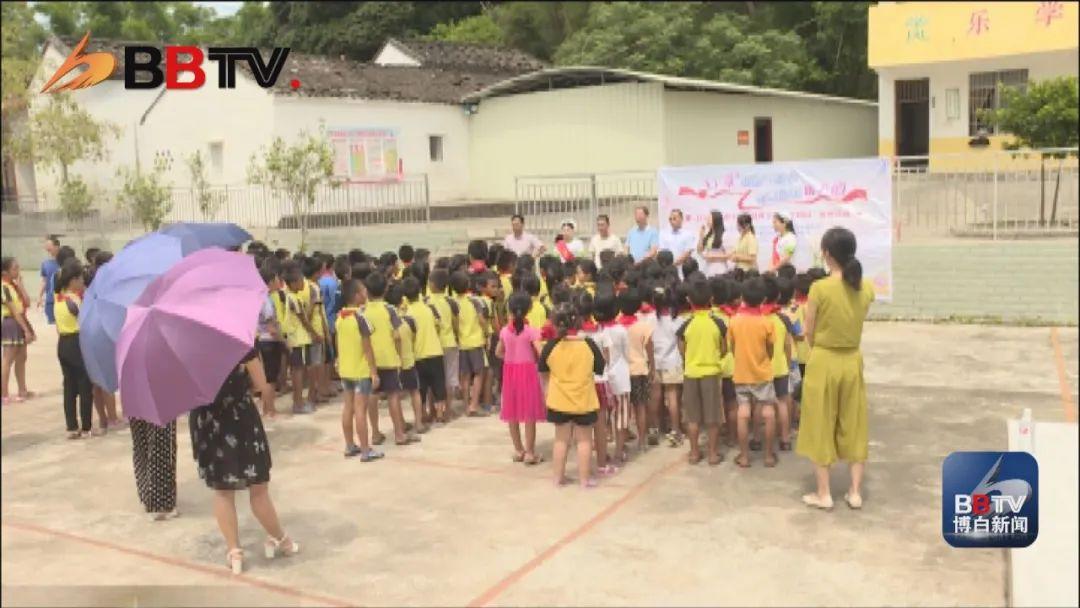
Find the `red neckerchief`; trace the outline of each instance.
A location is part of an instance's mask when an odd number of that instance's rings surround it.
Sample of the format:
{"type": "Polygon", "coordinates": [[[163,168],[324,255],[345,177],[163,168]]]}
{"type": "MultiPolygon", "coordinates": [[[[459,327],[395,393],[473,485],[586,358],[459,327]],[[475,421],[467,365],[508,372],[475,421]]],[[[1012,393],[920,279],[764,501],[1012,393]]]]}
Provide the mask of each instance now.
{"type": "Polygon", "coordinates": [[[768,304],[762,304],[761,306],[762,314],[766,314],[766,315],[775,313],[779,311],[780,307],[775,304],[770,303],[768,304]]]}
{"type": "Polygon", "coordinates": [[[737,307],[729,305],[724,305],[719,308],[730,317],[735,315],[737,312],[737,307]]]}
{"type": "Polygon", "coordinates": [[[743,315],[741,314],[749,315],[758,316],[766,314],[763,310],[762,306],[753,307],[745,305],[740,306],[737,312],[737,314],[743,315]]]}
{"type": "Polygon", "coordinates": [[[637,322],[637,317],[633,315],[620,314],[616,321],[624,327],[629,327],[637,322]]]}
{"type": "Polygon", "coordinates": [[[691,311],[694,312],[708,311],[711,312],[711,307],[707,306],[701,307],[691,305],[691,311]]]}
{"type": "Polygon", "coordinates": [[[640,308],[639,312],[642,314],[648,314],[656,312],[656,308],[650,304],[646,303],[643,303],[640,308]]]}
{"type": "Polygon", "coordinates": [[[556,250],[558,251],[564,262],[569,261],[574,259],[574,255],[569,249],[564,241],[559,241],[555,246],[556,250]]]}
{"type": "Polygon", "coordinates": [[[592,320],[587,320],[582,323],[581,327],[582,331],[588,332],[592,333],[597,331],[599,328],[598,324],[592,320]]]}
{"type": "Polygon", "coordinates": [[[608,328],[613,327],[617,324],[615,320],[609,320],[611,321],[600,322],[600,327],[605,329],[608,328]]]}
{"type": "Polygon", "coordinates": [[[483,272],[487,270],[487,266],[485,262],[481,260],[475,260],[470,263],[469,268],[469,273],[479,273],[483,272]]]}
{"type": "Polygon", "coordinates": [[[778,265],[780,258],[779,254],[776,251],[777,245],[781,235],[775,235],[772,244],[772,253],[771,262],[774,267],[778,265]]]}
{"type": "Polygon", "coordinates": [[[540,335],[542,339],[547,340],[551,340],[557,337],[557,332],[552,322],[548,319],[542,327],[540,331],[540,335]]]}
{"type": "Polygon", "coordinates": [[[26,297],[24,297],[23,290],[19,289],[15,284],[14,281],[8,278],[4,278],[2,281],[3,283],[8,285],[12,288],[22,304],[24,311],[29,305],[26,297]]]}
{"type": "Polygon", "coordinates": [[[567,337],[575,336],[579,333],[577,329],[569,329],[565,332],[567,337]]]}
{"type": "Polygon", "coordinates": [[[796,295],[794,299],[796,304],[799,305],[805,304],[808,300],[808,296],[800,296],[796,295]]]}

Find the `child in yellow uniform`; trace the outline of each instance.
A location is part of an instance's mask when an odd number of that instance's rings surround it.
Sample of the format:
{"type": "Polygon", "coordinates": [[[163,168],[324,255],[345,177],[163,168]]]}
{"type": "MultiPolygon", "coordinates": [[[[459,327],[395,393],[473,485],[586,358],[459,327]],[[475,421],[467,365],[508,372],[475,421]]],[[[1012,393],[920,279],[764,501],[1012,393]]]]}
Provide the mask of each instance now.
{"type": "Polygon", "coordinates": [[[2,261],[2,299],[0,306],[2,314],[2,343],[3,349],[2,388],[3,405],[7,405],[11,401],[23,401],[28,393],[25,380],[25,364],[27,356],[27,345],[36,341],[36,335],[26,316],[25,311],[30,299],[21,286],[19,264],[13,257],[5,257],[2,261]],[[13,398],[9,396],[9,379],[14,367],[19,396],[13,398]]]}
{"type": "Polygon", "coordinates": [[[765,298],[765,286],[761,278],[755,277],[743,283],[741,289],[743,305],[732,319],[728,334],[729,348],[733,351],[735,364],[733,376],[738,404],[737,433],[740,453],[734,462],[741,467],[749,467],[749,425],[753,408],[760,410],[765,422],[765,467],[771,467],[776,465],[776,456],[773,450],[773,443],[775,432],[775,398],[772,361],[776,336],[773,322],[762,314],[761,306],[765,298]]]}
{"type": "Polygon", "coordinates": [[[851,508],[862,508],[861,485],[868,449],[867,402],[860,347],[863,322],[875,297],[872,284],[862,278],[862,268],[856,256],[856,238],[848,229],[836,227],[826,231],[821,240],[822,255],[830,271],[829,277],[816,282],[810,288],[806,314],[805,334],[810,348],[803,388],[802,420],[795,450],[814,462],[817,492],[803,496],[804,504],[828,510],[833,505],[829,483],[829,468],[838,458],[850,462],[851,485],[844,498],[851,508]]]}
{"type": "Polygon", "coordinates": [[[82,300],[81,295],[83,288],[83,267],[77,258],[69,258],[63,265],[56,280],[56,304],[54,310],[56,325],[59,335],[57,352],[63,377],[63,397],[68,439],[76,439],[91,433],[93,404],[92,399],[92,386],[84,365],[79,342],[79,331],[78,316],[82,300]],[[78,420],[76,414],[76,400],[78,400],[78,420]],[[81,418],[81,434],[79,424],[81,418]]]}
{"type": "Polygon", "coordinates": [[[793,333],[789,320],[781,314],[779,301],[780,287],[779,281],[783,280],[767,274],[763,278],[766,290],[765,304],[768,308],[767,317],[773,322],[776,348],[774,348],[772,360],[774,392],[777,400],[776,411],[779,427],[779,447],[781,451],[790,451],[790,408],[789,377],[794,346],[793,333]]]}
{"type": "Polygon", "coordinates": [[[415,338],[417,331],[416,321],[408,313],[408,307],[404,297],[404,292],[400,283],[396,283],[387,290],[386,302],[395,309],[401,318],[402,322],[398,329],[401,343],[401,376],[402,394],[408,394],[413,411],[415,431],[420,434],[426,433],[428,429],[424,422],[422,397],[420,393],[419,375],[416,369],[415,338]]]}
{"type": "MultiPolygon", "coordinates": [[[[734,383],[732,378],[734,371],[734,353],[728,348],[720,363],[721,371],[721,398],[723,403],[726,439],[729,446],[735,445],[736,439],[737,402],[734,383]]],[[[738,296],[738,289],[736,284],[723,277],[711,277],[709,281],[712,294],[713,313],[729,328],[738,296]]]]}
{"type": "Polygon", "coordinates": [[[558,307],[552,317],[558,336],[543,347],[538,370],[549,374],[548,388],[546,393],[547,419],[557,426],[553,450],[554,483],[557,487],[566,483],[565,468],[571,436],[576,434],[579,481],[582,487],[594,487],[597,482],[591,473],[592,429],[597,420],[599,403],[594,384],[594,376],[604,374],[605,368],[604,356],[594,341],[579,335],[580,321],[573,307],[567,303],[558,307]]]}
{"type": "Polygon", "coordinates": [[[288,270],[285,278],[288,289],[286,296],[286,321],[284,326],[290,351],[290,361],[293,390],[293,410],[295,414],[310,413],[314,411],[317,388],[310,373],[313,345],[322,339],[322,335],[311,325],[310,304],[310,294],[305,281],[299,269],[293,267],[288,270]],[[306,377],[308,384],[308,401],[303,403],[303,392],[306,377]]]}
{"type": "Polygon", "coordinates": [[[532,304],[526,316],[527,323],[532,327],[539,329],[543,327],[547,320],[549,315],[549,309],[540,299],[541,291],[540,287],[541,283],[540,279],[534,276],[525,276],[522,281],[522,289],[532,298],[532,304]]]}
{"type": "Polygon", "coordinates": [[[485,332],[486,348],[485,354],[488,365],[485,371],[482,395],[482,402],[484,409],[490,413],[497,411],[495,384],[497,379],[501,378],[501,363],[495,354],[505,314],[505,303],[501,293],[501,283],[497,275],[491,271],[486,271],[477,275],[475,279],[475,291],[483,302],[486,308],[489,322],[485,332]]]}
{"type": "Polygon", "coordinates": [[[705,426],[707,431],[708,464],[716,465],[723,461],[718,449],[720,426],[723,422],[723,410],[720,399],[721,381],[721,362],[726,352],[726,339],[727,327],[710,310],[711,292],[705,280],[690,284],[690,302],[693,308],[692,317],[676,332],[684,362],[684,373],[682,406],[690,447],[688,458],[690,464],[697,464],[702,459],[698,441],[701,426],[705,426]]]}
{"type": "Polygon", "coordinates": [[[416,322],[416,330],[414,339],[416,364],[422,400],[430,398],[434,407],[424,419],[426,424],[439,420],[445,422],[446,418],[446,403],[447,399],[445,373],[444,354],[440,333],[441,316],[435,305],[423,302],[420,298],[420,281],[414,277],[406,277],[401,285],[408,303],[407,308],[408,315],[416,322]]]}
{"type": "Polygon", "coordinates": [[[327,359],[328,324],[322,297],[322,293],[315,279],[321,270],[321,262],[316,258],[308,258],[305,263],[305,282],[306,304],[310,323],[321,340],[313,342],[310,353],[309,371],[310,381],[316,390],[312,403],[316,404],[328,402],[329,383],[329,373],[325,366],[327,359]]]}
{"type": "Polygon", "coordinates": [[[346,279],[342,284],[342,299],[344,304],[335,322],[335,334],[338,357],[336,361],[338,373],[344,390],[344,405],[342,413],[342,428],[346,444],[345,457],[360,456],[361,462],[369,462],[382,457],[383,453],[370,448],[367,419],[370,397],[378,385],[378,375],[373,372],[375,359],[371,341],[371,329],[362,313],[366,298],[366,291],[362,283],[354,279],[346,279]],[[359,437],[359,448],[354,441],[354,437],[359,437]]]}
{"type": "Polygon", "coordinates": [[[436,269],[431,272],[429,279],[427,303],[432,306],[439,316],[439,337],[443,352],[445,391],[447,406],[441,420],[445,423],[450,421],[455,415],[449,400],[459,386],[459,359],[458,324],[459,310],[457,302],[448,295],[449,273],[444,269],[436,269]]]}
{"type": "MultiPolygon", "coordinates": [[[[406,434],[406,427],[401,407],[400,398],[402,389],[400,376],[402,365],[402,348],[399,330],[402,322],[395,309],[383,299],[388,288],[386,276],[379,272],[372,272],[364,281],[370,300],[364,308],[363,315],[372,330],[371,340],[379,382],[377,389],[373,388],[373,392],[376,396],[381,394],[387,397],[397,445],[406,445],[420,440],[416,435],[406,434]]],[[[369,410],[369,421],[372,427],[373,444],[380,445],[385,438],[378,429],[378,409],[372,406],[369,410]]]]}
{"type": "Polygon", "coordinates": [[[459,271],[452,274],[450,278],[450,286],[458,307],[459,359],[460,382],[467,401],[467,416],[476,417],[487,415],[480,409],[480,399],[484,374],[487,365],[484,353],[486,327],[488,323],[486,308],[483,302],[472,293],[470,277],[463,272],[459,271]]]}

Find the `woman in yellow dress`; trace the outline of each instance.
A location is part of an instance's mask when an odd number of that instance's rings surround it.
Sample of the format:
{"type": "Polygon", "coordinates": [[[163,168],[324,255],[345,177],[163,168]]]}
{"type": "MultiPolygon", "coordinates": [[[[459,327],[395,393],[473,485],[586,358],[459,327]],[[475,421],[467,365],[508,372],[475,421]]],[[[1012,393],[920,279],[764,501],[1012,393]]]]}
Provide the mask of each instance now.
{"type": "Polygon", "coordinates": [[[805,338],[810,348],[802,392],[802,415],[796,451],[811,460],[815,467],[817,490],[802,497],[804,503],[814,508],[831,509],[833,504],[829,483],[829,467],[840,458],[850,463],[851,485],[845,496],[847,504],[855,510],[862,506],[861,486],[868,447],[867,402],[860,345],[863,323],[874,296],[872,285],[862,278],[862,266],[855,256],[856,242],[854,234],[845,228],[835,227],[826,231],[821,240],[821,250],[830,274],[827,278],[815,282],[810,290],[805,316],[805,338]]]}
{"type": "Polygon", "coordinates": [[[728,258],[735,264],[736,268],[746,271],[757,270],[758,243],[750,214],[743,213],[738,216],[736,225],[740,236],[734,252],[728,258]]]}

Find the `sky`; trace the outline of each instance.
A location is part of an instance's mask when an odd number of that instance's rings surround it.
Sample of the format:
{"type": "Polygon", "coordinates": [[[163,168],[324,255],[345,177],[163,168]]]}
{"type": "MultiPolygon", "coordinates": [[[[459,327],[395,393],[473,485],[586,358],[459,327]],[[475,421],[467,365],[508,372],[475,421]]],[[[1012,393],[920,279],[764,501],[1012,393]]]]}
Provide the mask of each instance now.
{"type": "Polygon", "coordinates": [[[229,16],[234,14],[238,11],[242,4],[241,2],[215,1],[197,1],[193,4],[209,7],[215,10],[218,16],[229,16]]]}

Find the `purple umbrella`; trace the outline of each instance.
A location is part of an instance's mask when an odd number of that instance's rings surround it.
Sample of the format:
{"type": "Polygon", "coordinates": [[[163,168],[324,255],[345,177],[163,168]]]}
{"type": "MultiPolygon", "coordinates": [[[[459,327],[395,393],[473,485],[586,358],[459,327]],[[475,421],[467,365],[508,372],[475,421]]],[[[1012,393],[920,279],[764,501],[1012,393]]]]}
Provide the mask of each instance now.
{"type": "Polygon", "coordinates": [[[129,308],[116,346],[120,395],[126,415],[162,425],[195,408],[212,402],[223,384],[243,356],[253,348],[258,314],[268,292],[250,256],[207,248],[189,255],[151,283],[129,308]]]}

